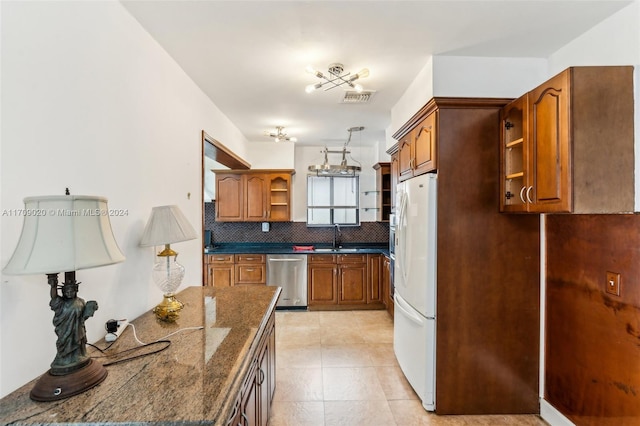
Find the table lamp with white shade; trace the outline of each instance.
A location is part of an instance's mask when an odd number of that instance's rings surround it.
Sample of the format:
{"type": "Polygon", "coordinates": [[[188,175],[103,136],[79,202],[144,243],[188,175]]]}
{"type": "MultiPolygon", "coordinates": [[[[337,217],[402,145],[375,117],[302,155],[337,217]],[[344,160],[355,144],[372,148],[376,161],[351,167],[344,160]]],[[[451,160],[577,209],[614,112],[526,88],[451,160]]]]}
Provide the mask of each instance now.
{"type": "Polygon", "coordinates": [[[84,323],[98,308],[97,301],[86,302],[77,296],[78,284],[75,271],[114,264],[126,260],[113,237],[108,211],[107,199],[102,197],[70,195],[67,189],[67,195],[28,197],[24,199],[25,206],[23,227],[16,249],[2,273],[9,275],[47,274],[50,290],[50,307],[54,312],[53,324],[58,337],[56,343],[57,353],[49,371],[40,377],[31,391],[30,398],[37,401],[53,401],[69,397],[83,392],[102,382],[107,377],[107,371],[101,364],[88,356],[86,350],[87,339],[84,323]],[[61,271],[66,274],[62,286],[58,286],[58,275],[61,271]]]}
{"type": "Polygon", "coordinates": [[[164,296],[163,301],[153,309],[158,319],[166,321],[175,321],[179,316],[179,312],[183,308],[183,304],[175,298],[175,293],[180,286],[185,273],[185,268],[176,261],[178,253],[171,249],[170,244],[190,240],[197,238],[197,233],[178,207],[174,205],[166,205],[152,208],[151,214],[144,230],[140,245],[144,247],[164,245],[164,250],[157,254],[158,258],[153,268],[153,280],[163,292],[164,296]]]}

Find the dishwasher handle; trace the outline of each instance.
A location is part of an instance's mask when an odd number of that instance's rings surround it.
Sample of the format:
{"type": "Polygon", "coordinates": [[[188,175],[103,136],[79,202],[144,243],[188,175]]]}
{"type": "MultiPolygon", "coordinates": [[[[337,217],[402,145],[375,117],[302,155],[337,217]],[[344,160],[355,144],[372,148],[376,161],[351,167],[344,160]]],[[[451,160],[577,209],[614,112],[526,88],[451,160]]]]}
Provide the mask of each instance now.
{"type": "Polygon", "coordinates": [[[268,259],[270,263],[271,262],[300,262],[304,261],[304,259],[294,258],[284,258],[280,259],[268,259]]]}

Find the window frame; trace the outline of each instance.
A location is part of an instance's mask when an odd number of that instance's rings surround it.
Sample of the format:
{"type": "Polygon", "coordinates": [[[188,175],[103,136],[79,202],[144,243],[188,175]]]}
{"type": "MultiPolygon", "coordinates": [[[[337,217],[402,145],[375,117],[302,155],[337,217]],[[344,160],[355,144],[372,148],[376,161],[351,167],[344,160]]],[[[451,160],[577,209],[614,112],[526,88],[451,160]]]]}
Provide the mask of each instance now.
{"type": "Polygon", "coordinates": [[[360,182],[359,175],[324,175],[308,174],[307,177],[307,222],[307,227],[333,227],[337,225],[342,227],[357,226],[361,226],[360,213],[360,199],[359,192],[360,182]],[[351,179],[355,184],[355,205],[332,205],[335,198],[335,179],[351,179]],[[331,205],[310,205],[310,201],[312,196],[309,192],[311,188],[310,182],[314,179],[330,179],[330,192],[329,197],[331,205]],[[344,209],[353,210],[355,217],[355,222],[344,223],[336,222],[336,216],[335,211],[338,209],[344,209]],[[311,223],[310,218],[314,210],[329,210],[329,223],[311,223]]]}

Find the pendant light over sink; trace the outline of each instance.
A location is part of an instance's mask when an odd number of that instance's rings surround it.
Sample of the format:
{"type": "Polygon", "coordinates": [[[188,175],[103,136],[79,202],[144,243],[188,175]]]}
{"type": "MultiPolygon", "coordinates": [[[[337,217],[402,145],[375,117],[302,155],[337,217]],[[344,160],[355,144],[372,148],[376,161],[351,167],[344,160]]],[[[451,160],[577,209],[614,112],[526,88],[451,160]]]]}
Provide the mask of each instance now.
{"type": "Polygon", "coordinates": [[[350,165],[347,163],[346,154],[350,154],[347,147],[351,140],[352,134],[354,131],[359,132],[365,128],[361,126],[353,127],[348,129],[349,135],[348,139],[343,146],[342,150],[336,151],[329,150],[326,146],[322,152],[324,155],[324,162],[321,164],[309,165],[308,170],[315,173],[319,176],[327,176],[354,175],[361,170],[361,165],[355,160],[351,159],[359,165],[350,165]],[[342,158],[340,164],[337,165],[329,163],[328,154],[341,154],[342,158]]]}

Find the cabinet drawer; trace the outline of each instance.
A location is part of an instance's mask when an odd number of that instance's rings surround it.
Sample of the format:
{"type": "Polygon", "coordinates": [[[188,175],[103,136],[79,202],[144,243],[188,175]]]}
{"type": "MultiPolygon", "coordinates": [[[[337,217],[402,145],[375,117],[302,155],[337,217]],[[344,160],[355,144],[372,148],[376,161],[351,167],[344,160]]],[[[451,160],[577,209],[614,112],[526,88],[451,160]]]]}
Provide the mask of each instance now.
{"type": "Polygon", "coordinates": [[[308,263],[314,263],[335,264],[336,262],[336,256],[331,254],[312,254],[307,257],[308,263]]]}
{"type": "Polygon", "coordinates": [[[337,264],[352,263],[365,263],[367,262],[367,258],[366,254],[341,254],[337,255],[337,264]]]}
{"type": "Polygon", "coordinates": [[[263,264],[235,264],[235,284],[266,284],[266,266],[263,264]]]}
{"type": "Polygon", "coordinates": [[[266,256],[263,254],[236,254],[235,257],[235,262],[236,264],[241,263],[253,263],[251,264],[260,263],[265,264],[266,262],[266,256]]]}
{"type": "Polygon", "coordinates": [[[234,262],[234,255],[232,254],[220,254],[218,255],[207,255],[207,263],[210,264],[214,264],[212,263],[219,264],[233,264],[234,262]]]}

